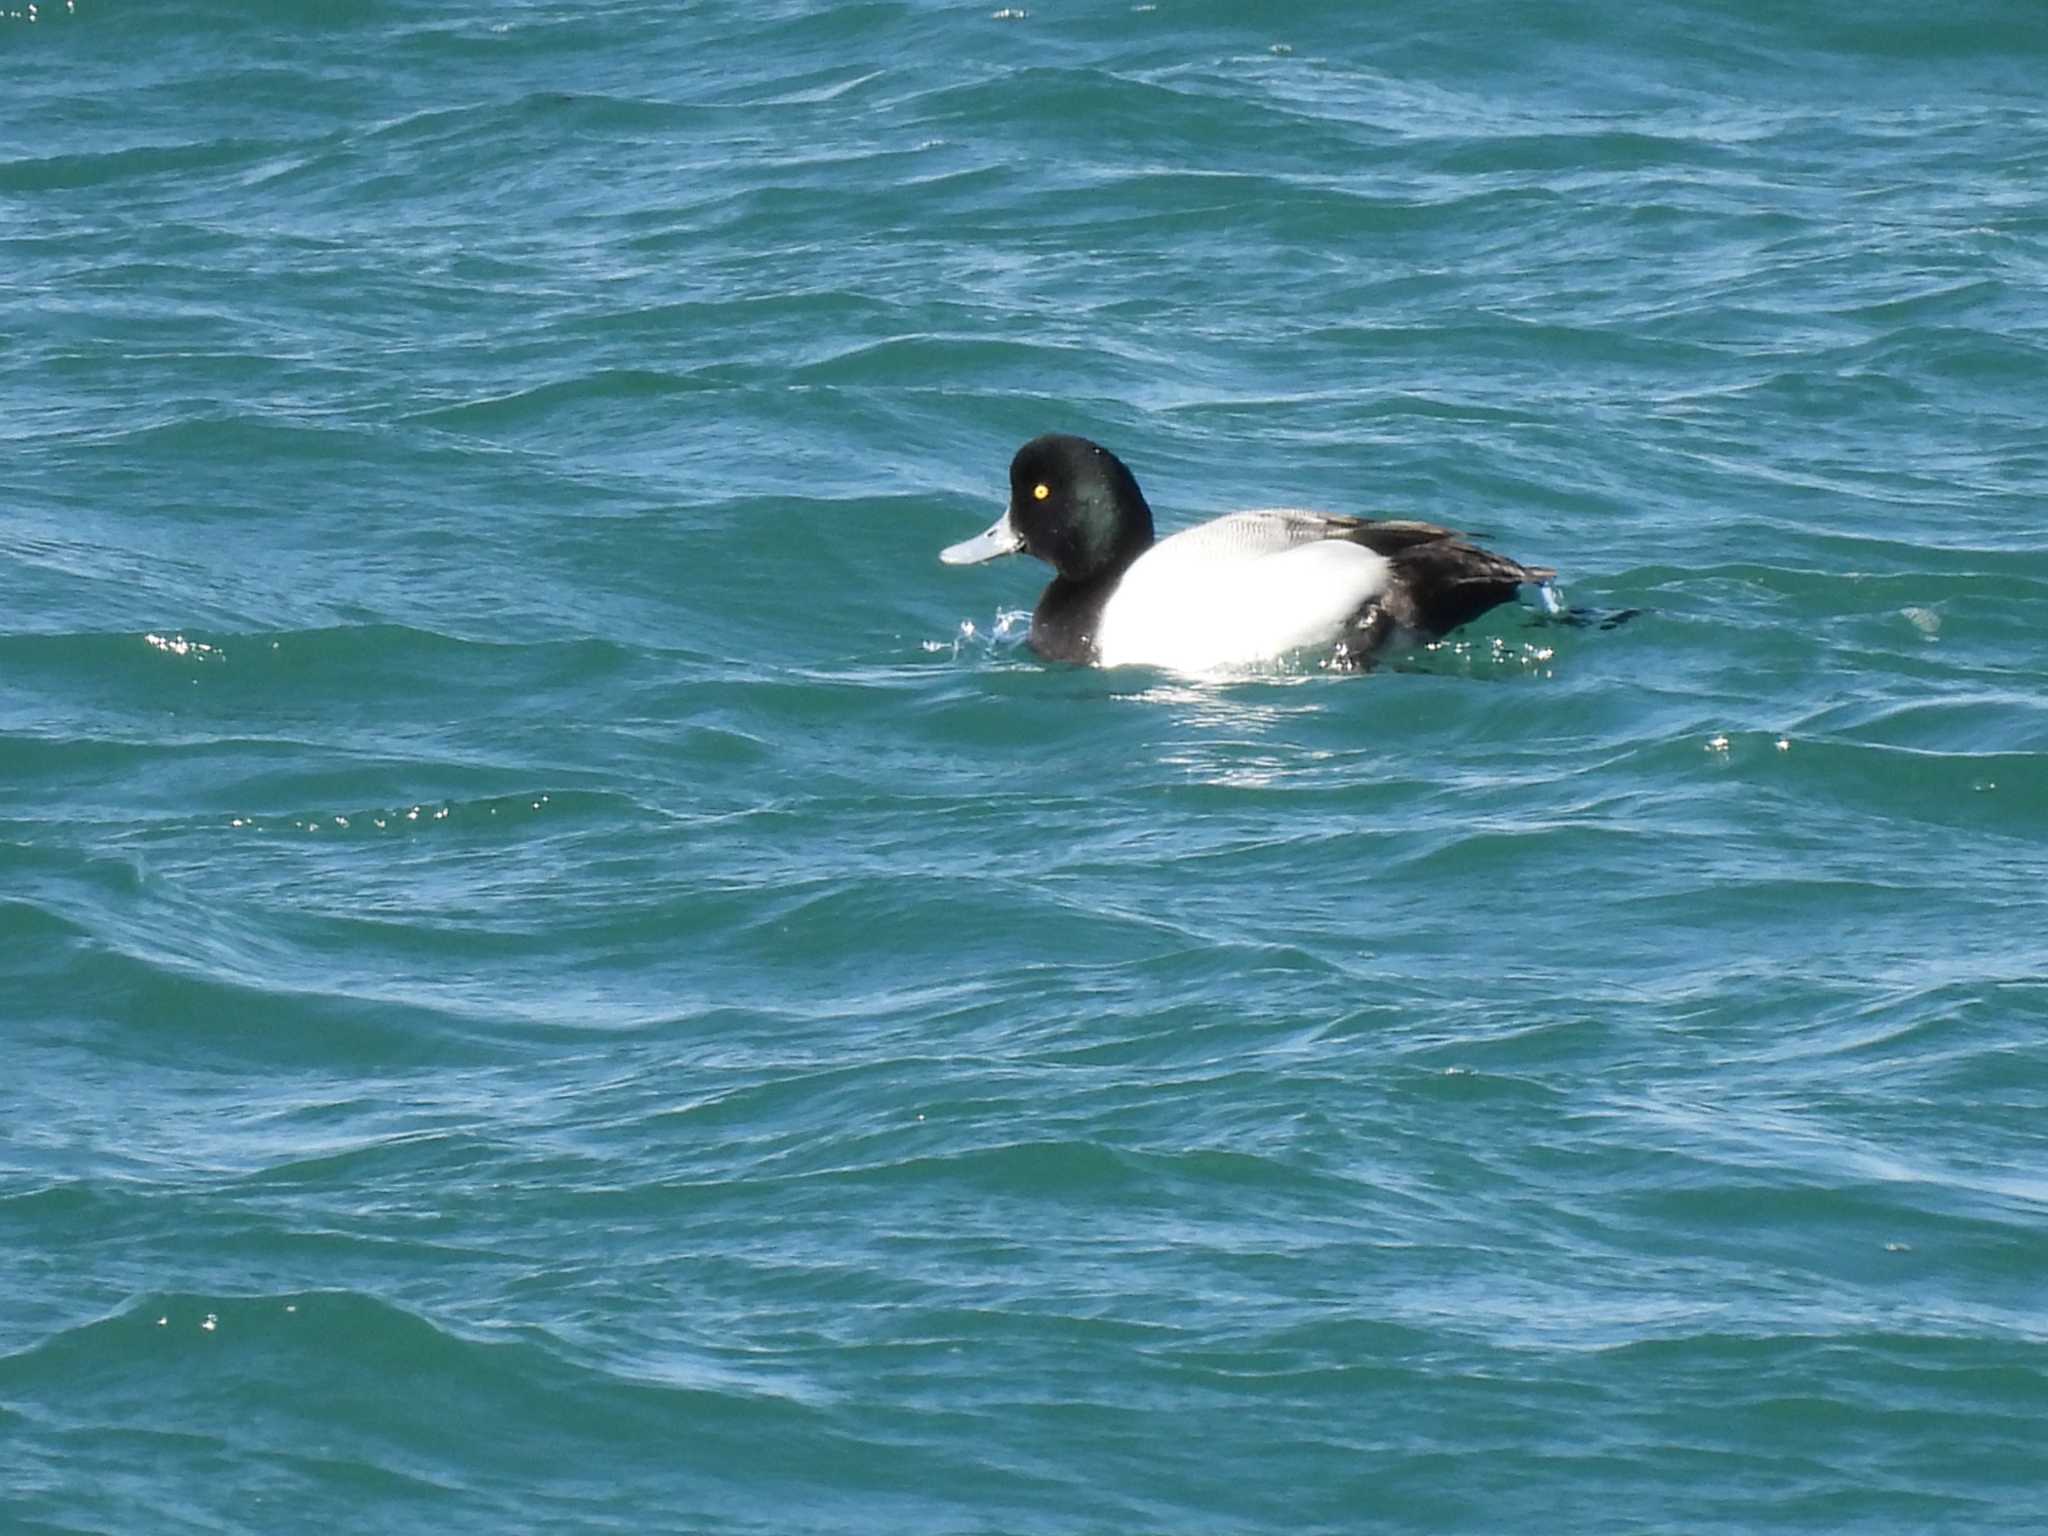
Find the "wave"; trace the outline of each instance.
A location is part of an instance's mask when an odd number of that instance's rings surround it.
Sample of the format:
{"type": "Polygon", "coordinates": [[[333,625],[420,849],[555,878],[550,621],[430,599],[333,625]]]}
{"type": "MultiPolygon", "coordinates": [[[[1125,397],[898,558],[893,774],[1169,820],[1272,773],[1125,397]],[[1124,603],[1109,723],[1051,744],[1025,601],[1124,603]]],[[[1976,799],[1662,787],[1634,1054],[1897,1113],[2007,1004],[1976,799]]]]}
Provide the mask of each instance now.
{"type": "Polygon", "coordinates": [[[420,424],[462,430],[513,429],[559,410],[615,400],[654,400],[724,387],[725,380],[701,373],[682,375],[644,369],[605,369],[520,390],[494,398],[437,407],[408,415],[405,419],[420,424]]]}
{"type": "Polygon", "coordinates": [[[676,1359],[663,1371],[624,1371],[535,1330],[490,1325],[452,1326],[376,1296],[350,1290],[291,1290],[265,1293],[154,1292],[132,1299],[111,1315],[82,1321],[0,1358],[0,1387],[21,1402],[69,1402],[74,1412],[112,1416],[134,1411],[138,1425],[160,1425],[197,1411],[231,1442],[239,1405],[265,1436],[294,1429],[301,1416],[322,1422],[336,1436],[367,1444],[487,1445],[479,1420],[522,1439],[548,1425],[582,1439],[637,1438],[651,1427],[646,1420],[708,1413],[734,1416],[733,1435],[761,1428],[790,1403],[791,1392],[772,1370],[756,1376],[708,1357],[695,1377],[676,1359]],[[407,1379],[417,1390],[392,1394],[391,1380],[407,1379]]]}

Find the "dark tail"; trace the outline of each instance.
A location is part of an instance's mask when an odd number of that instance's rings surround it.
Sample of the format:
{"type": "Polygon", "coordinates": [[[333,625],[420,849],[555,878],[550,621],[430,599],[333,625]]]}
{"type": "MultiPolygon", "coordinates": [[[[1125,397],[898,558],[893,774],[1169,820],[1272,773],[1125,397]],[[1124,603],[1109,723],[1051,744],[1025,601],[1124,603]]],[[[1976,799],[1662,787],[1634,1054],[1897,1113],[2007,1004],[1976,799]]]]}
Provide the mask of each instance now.
{"type": "Polygon", "coordinates": [[[1497,606],[1514,600],[1521,585],[1553,581],[1557,572],[1551,568],[1525,565],[1452,537],[1415,543],[1391,556],[1396,582],[1387,602],[1395,618],[1406,627],[1434,640],[1476,619],[1497,606]]]}

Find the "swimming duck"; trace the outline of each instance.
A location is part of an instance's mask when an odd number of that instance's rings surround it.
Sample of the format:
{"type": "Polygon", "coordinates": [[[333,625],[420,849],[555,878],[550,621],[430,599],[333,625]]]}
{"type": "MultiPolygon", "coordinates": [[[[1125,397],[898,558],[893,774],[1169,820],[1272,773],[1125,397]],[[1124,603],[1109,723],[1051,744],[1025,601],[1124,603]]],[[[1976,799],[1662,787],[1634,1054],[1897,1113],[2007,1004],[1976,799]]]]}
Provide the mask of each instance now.
{"type": "Polygon", "coordinates": [[[1435,640],[1513,597],[1522,583],[1547,583],[1556,575],[1479,548],[1454,531],[1425,522],[1368,519],[1288,509],[1235,512],[1156,541],[1150,508],[1131,471],[1110,451],[1082,437],[1050,433],[1027,442],[1012,458],[1008,509],[988,531],[941,551],[944,564],[967,565],[1022,552],[1046,561],[1057,573],[1034,610],[1028,643],[1045,659],[1103,666],[1145,665],[1186,672],[1231,669],[1316,650],[1341,665],[1362,665],[1390,646],[1435,640]]]}

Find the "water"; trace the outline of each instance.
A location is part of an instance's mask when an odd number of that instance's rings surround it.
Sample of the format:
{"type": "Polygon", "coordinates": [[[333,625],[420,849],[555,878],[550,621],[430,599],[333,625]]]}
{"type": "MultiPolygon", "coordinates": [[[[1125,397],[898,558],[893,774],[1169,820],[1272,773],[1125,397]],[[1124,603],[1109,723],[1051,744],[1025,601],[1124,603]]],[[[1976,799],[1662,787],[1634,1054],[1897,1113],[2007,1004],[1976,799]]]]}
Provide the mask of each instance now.
{"type": "Polygon", "coordinates": [[[2048,1389],[2048,901],[2048,516],[2048,24],[2038,6],[1298,8],[942,5],[76,4],[0,18],[0,1127],[0,1527],[27,1532],[2041,1530],[2048,1389]],[[1274,501],[1449,521],[1561,576],[1578,608],[1643,616],[1607,631],[1509,609],[1395,670],[1216,682],[1044,667],[995,630],[1036,596],[1037,567],[940,568],[935,552],[990,521],[1016,444],[1051,428],[1097,436],[1133,465],[1166,525],[1274,501]]]}

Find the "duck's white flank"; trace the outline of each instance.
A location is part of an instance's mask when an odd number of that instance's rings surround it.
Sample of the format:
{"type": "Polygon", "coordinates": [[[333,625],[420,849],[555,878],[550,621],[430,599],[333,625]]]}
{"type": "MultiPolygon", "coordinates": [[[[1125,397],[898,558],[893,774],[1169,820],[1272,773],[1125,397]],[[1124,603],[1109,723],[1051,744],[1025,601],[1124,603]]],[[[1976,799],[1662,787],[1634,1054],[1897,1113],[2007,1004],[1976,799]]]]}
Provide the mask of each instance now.
{"type": "Polygon", "coordinates": [[[1266,663],[1305,648],[1334,646],[1357,611],[1387,589],[1391,568],[1386,558],[1358,544],[1330,536],[1337,526],[1319,514],[1284,510],[1245,512],[1223,517],[1161,540],[1132,563],[1103,610],[1097,636],[1100,665],[1147,665],[1192,673],[1266,663]]]}

